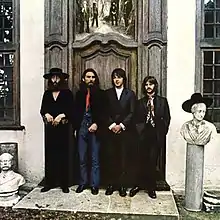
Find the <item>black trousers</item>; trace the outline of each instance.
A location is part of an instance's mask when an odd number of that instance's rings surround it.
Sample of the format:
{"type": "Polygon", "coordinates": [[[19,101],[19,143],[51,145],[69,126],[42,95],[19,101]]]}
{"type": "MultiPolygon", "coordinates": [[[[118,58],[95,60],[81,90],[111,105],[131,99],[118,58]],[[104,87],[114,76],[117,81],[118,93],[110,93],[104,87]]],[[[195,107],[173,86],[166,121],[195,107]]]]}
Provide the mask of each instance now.
{"type": "Polygon", "coordinates": [[[107,162],[106,160],[107,167],[106,172],[107,170],[107,176],[108,176],[107,180],[109,184],[114,186],[115,187],[126,186],[127,184],[127,171],[128,165],[127,167],[128,160],[127,162],[128,155],[127,157],[128,151],[128,145],[126,140],[127,138],[126,132],[123,131],[121,134],[114,134],[113,132],[109,132],[108,145],[106,151],[107,149],[107,162]]]}
{"type": "Polygon", "coordinates": [[[159,154],[159,148],[157,140],[156,132],[156,128],[154,128],[149,124],[148,126],[147,124],[143,135],[139,139],[139,149],[137,159],[138,170],[137,173],[137,185],[138,185],[149,190],[156,190],[156,170],[157,162],[159,154]]]}

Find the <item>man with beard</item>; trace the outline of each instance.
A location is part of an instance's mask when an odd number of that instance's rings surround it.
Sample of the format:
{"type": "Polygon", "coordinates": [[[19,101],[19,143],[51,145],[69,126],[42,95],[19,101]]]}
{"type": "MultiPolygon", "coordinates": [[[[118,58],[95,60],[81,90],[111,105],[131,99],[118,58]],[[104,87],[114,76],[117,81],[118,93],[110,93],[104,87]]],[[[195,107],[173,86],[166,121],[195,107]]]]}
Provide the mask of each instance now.
{"type": "MultiPolygon", "coordinates": [[[[161,96],[157,95],[158,83],[154,76],[148,76],[144,78],[142,85],[142,89],[144,97],[138,100],[135,113],[134,120],[139,138],[139,152],[138,156],[137,163],[139,163],[139,169],[137,172],[137,181],[140,183],[144,182],[145,186],[143,187],[147,187],[149,197],[156,199],[156,168],[158,156],[161,148],[165,143],[168,130],[170,122],[170,113],[168,103],[166,98],[161,96]],[[142,168],[146,168],[146,170],[142,168]],[[143,174],[143,170],[145,171],[143,174]]],[[[139,190],[138,185],[130,190],[130,197],[134,196],[139,190]]]]}
{"type": "Polygon", "coordinates": [[[75,192],[80,193],[90,184],[92,194],[97,195],[99,191],[100,173],[99,150],[100,152],[100,127],[102,126],[103,120],[104,112],[103,108],[105,107],[104,100],[104,95],[103,91],[99,87],[99,79],[97,74],[94,69],[88,68],[83,73],[81,78],[80,89],[76,94],[76,114],[77,116],[76,121],[76,125],[78,148],[80,168],[80,176],[79,185],[75,192]],[[89,167],[88,166],[90,160],[91,162],[91,172],[88,171],[89,167]]]}
{"type": "Polygon", "coordinates": [[[127,80],[125,70],[118,68],[113,71],[111,76],[112,80],[113,88],[107,89],[106,93],[108,105],[107,104],[108,126],[108,162],[108,175],[110,184],[107,189],[105,195],[111,195],[115,189],[119,189],[119,195],[123,197],[126,196],[127,175],[128,161],[128,156],[129,148],[131,144],[133,135],[133,127],[131,122],[135,108],[135,104],[136,100],[135,93],[131,90],[125,87],[127,80]]]}
{"type": "Polygon", "coordinates": [[[67,79],[69,75],[65,73],[59,68],[52,68],[49,73],[45,74],[43,78],[48,79],[48,89],[44,93],[40,112],[44,120],[45,124],[45,184],[41,191],[42,192],[46,192],[53,188],[57,186],[61,187],[64,193],[69,193],[68,184],[68,159],[69,135],[70,124],[73,120],[74,104],[72,92],[68,88],[67,83],[67,79]]]}

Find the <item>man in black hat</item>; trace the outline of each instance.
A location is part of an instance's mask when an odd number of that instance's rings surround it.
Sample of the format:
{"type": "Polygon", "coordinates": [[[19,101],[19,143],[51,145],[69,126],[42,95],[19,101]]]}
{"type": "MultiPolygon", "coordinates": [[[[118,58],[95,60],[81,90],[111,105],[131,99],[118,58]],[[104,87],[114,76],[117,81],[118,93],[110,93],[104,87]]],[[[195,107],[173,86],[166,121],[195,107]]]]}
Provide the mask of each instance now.
{"type": "Polygon", "coordinates": [[[75,192],[80,193],[90,184],[91,189],[91,193],[94,195],[98,194],[99,190],[100,176],[100,164],[99,160],[100,142],[100,134],[101,128],[103,124],[104,119],[103,118],[105,114],[104,108],[105,106],[104,91],[99,88],[99,79],[97,74],[95,70],[91,68],[87,68],[83,73],[81,79],[80,88],[76,95],[76,113],[77,117],[75,122],[76,124],[77,137],[79,158],[80,168],[80,176],[79,185],[75,192]],[[89,171],[89,165],[90,160],[91,162],[91,171],[89,171]]]}
{"type": "Polygon", "coordinates": [[[191,144],[200,145],[205,145],[210,141],[211,135],[214,130],[215,133],[216,129],[213,124],[205,120],[204,119],[206,112],[207,107],[211,105],[213,100],[212,99],[207,97],[201,97],[203,96],[199,93],[194,93],[189,100],[186,100],[182,105],[183,110],[189,113],[193,113],[193,119],[184,123],[181,129],[181,134],[187,142],[187,143],[191,144]]]}
{"type": "Polygon", "coordinates": [[[44,186],[41,190],[41,192],[45,192],[57,186],[61,187],[64,193],[69,193],[68,184],[68,161],[69,133],[70,124],[73,120],[74,104],[73,96],[72,92],[68,88],[67,79],[69,75],[65,73],[59,68],[52,68],[49,73],[45,74],[44,78],[48,80],[48,89],[44,93],[42,101],[41,108],[40,112],[44,120],[45,124],[45,181],[44,186]]]}
{"type": "MultiPolygon", "coordinates": [[[[166,135],[168,131],[170,122],[170,115],[169,106],[166,98],[158,95],[157,93],[158,87],[158,83],[155,77],[151,76],[148,76],[144,78],[142,85],[142,89],[144,97],[138,100],[135,113],[134,120],[137,129],[139,141],[139,153],[137,161],[139,164],[139,172],[137,169],[137,182],[144,184],[144,187],[147,187],[148,193],[149,196],[154,199],[156,198],[156,167],[159,154],[160,150],[165,144],[166,139],[166,135]]],[[[130,197],[134,196],[139,190],[138,185],[130,190],[130,197]]]]}
{"type": "Polygon", "coordinates": [[[109,186],[108,186],[105,195],[111,195],[115,189],[119,189],[119,195],[123,197],[126,196],[126,190],[128,169],[128,165],[130,161],[128,161],[128,157],[133,139],[133,131],[132,121],[135,108],[136,98],[135,93],[131,90],[126,87],[126,83],[127,79],[126,74],[124,70],[120,68],[116,68],[112,73],[111,77],[112,81],[113,87],[106,91],[107,97],[107,117],[108,115],[107,124],[108,128],[107,137],[107,145],[108,158],[107,156],[109,186]]]}

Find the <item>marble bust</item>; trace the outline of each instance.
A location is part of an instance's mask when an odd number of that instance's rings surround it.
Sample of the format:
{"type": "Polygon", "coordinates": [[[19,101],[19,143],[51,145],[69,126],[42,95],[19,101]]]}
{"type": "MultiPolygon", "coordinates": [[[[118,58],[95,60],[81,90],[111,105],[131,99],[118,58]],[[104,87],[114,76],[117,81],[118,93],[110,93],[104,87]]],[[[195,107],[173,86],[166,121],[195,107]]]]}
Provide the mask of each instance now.
{"type": "Polygon", "coordinates": [[[206,112],[206,108],[210,106],[212,103],[212,99],[208,98],[204,98],[200,93],[194,93],[189,100],[185,101],[182,106],[183,110],[187,112],[191,112],[193,116],[192,120],[188,121],[183,124],[180,132],[181,134],[188,144],[197,145],[205,145],[210,141],[212,133],[216,133],[216,129],[214,125],[208,121],[204,120],[204,117],[206,112]]]}
{"type": "Polygon", "coordinates": [[[7,153],[4,153],[0,155],[0,166],[1,170],[0,177],[0,206],[12,206],[18,202],[20,197],[18,194],[18,191],[19,187],[25,183],[25,179],[20,174],[16,173],[12,170],[12,161],[13,157],[11,154],[7,153]]]}

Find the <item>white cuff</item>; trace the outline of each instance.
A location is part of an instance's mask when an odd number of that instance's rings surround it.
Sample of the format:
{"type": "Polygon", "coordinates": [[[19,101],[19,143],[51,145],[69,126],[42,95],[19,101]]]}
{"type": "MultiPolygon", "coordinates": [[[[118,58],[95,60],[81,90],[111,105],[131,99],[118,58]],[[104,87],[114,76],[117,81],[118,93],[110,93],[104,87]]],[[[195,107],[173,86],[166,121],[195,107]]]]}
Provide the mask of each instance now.
{"type": "Polygon", "coordinates": [[[121,122],[120,125],[124,131],[126,128],[121,122]]]}
{"type": "Polygon", "coordinates": [[[115,125],[116,127],[116,123],[115,122],[113,123],[108,127],[110,131],[115,125]]]}

